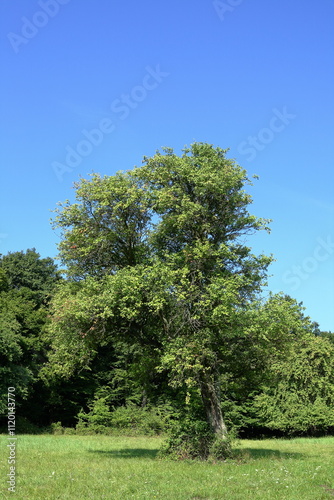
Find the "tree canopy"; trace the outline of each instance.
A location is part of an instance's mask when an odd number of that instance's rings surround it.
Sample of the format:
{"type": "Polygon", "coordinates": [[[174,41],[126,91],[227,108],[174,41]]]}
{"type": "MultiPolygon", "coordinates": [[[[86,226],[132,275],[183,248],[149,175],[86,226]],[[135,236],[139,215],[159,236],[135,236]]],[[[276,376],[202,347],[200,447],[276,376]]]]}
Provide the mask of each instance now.
{"type": "MultiPolygon", "coordinates": [[[[243,244],[242,237],[263,229],[268,230],[268,221],[252,216],[247,209],[252,199],[243,189],[250,182],[245,171],[232,160],[226,158],[226,151],[207,144],[195,143],[178,157],[170,148],[144,159],[144,165],[129,172],[103,178],[94,174],[91,181],[83,180],[77,184],[77,202],[73,204],[67,202],[58,209],[55,224],[63,230],[63,240],[60,246],[61,257],[68,268],[69,276],[80,283],[55,306],[53,332],[64,346],[64,335],[84,361],[91,359],[95,343],[107,338],[112,342],[121,335],[123,339],[134,339],[140,345],[152,351],[157,359],[157,371],[165,371],[172,385],[187,387],[189,391],[198,390],[207,420],[213,432],[225,436],[226,430],[219,404],[219,378],[224,365],[225,347],[231,339],[244,334],[246,318],[252,303],[265,281],[266,272],[272,257],[252,255],[250,248],[243,244]]],[[[62,351],[59,345],[54,354],[54,360],[62,351]]]]}

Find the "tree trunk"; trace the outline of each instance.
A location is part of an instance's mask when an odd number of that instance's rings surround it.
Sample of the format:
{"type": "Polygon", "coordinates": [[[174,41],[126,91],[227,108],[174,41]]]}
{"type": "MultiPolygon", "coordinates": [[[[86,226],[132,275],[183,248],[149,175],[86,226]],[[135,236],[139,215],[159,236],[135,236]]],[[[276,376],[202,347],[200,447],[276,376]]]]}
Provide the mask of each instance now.
{"type": "Polygon", "coordinates": [[[144,388],[142,392],[142,401],[141,406],[142,408],[146,407],[148,398],[147,397],[147,392],[145,388],[144,388]]]}
{"type": "Polygon", "coordinates": [[[220,405],[219,392],[215,386],[214,382],[209,377],[205,377],[200,383],[201,396],[206,414],[207,420],[211,427],[213,432],[218,435],[224,439],[226,439],[228,434],[227,429],[223,417],[220,405]]]}

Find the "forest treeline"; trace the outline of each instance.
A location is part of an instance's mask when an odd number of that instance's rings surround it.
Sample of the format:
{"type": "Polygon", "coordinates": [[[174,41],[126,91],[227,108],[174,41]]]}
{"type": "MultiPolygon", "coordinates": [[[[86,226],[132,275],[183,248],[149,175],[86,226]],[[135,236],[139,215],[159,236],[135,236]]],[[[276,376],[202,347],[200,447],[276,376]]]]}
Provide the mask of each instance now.
{"type": "MultiPolygon", "coordinates": [[[[89,180],[81,179],[76,185],[76,201],[59,204],[52,224],[63,232],[59,248],[62,270],[49,258],[42,258],[34,248],[0,256],[0,299],[1,391],[5,396],[8,387],[16,387],[18,423],[24,430],[60,426],[100,432],[114,428],[139,428],[148,432],[159,432],[177,423],[179,437],[187,428],[200,435],[202,429],[224,439],[231,430],[241,436],[258,436],[263,434],[292,435],[330,433],[334,428],[334,345],[332,332],[321,332],[316,322],[305,316],[302,304],[282,293],[263,298],[262,293],[272,256],[254,255],[248,242],[258,230],[268,230],[270,221],[249,214],[251,198],[244,188],[251,183],[245,171],[232,160],[226,158],[226,150],[196,142],[179,156],[167,148],[144,160],[141,167],[104,178],[95,173],[89,180]]],[[[1,414],[6,414],[6,400],[1,398],[1,414]]]]}

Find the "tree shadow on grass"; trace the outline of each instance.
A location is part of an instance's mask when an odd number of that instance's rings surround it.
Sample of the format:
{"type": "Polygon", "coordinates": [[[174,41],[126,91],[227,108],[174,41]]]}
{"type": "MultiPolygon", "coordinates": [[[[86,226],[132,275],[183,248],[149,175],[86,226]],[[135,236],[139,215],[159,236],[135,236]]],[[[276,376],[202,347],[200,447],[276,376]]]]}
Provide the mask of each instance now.
{"type": "MultiPolygon", "coordinates": [[[[288,452],[282,452],[278,450],[270,449],[244,448],[239,449],[234,449],[233,458],[237,461],[259,460],[263,458],[272,459],[300,459],[304,457],[304,455],[300,453],[288,452]]],[[[160,449],[130,448],[123,448],[125,449],[113,450],[87,450],[91,453],[95,453],[107,456],[111,458],[122,458],[134,459],[136,458],[155,459],[160,449]]]]}
{"type": "Polygon", "coordinates": [[[234,449],[237,458],[262,459],[262,458],[281,459],[300,459],[304,457],[303,453],[289,452],[282,452],[278,450],[270,449],[246,448],[240,449],[234,449]]]}
{"type": "Polygon", "coordinates": [[[130,449],[126,449],[114,450],[88,450],[89,452],[94,453],[105,454],[103,455],[108,456],[111,458],[143,458],[156,459],[159,450],[155,449],[129,448],[130,449]]]}

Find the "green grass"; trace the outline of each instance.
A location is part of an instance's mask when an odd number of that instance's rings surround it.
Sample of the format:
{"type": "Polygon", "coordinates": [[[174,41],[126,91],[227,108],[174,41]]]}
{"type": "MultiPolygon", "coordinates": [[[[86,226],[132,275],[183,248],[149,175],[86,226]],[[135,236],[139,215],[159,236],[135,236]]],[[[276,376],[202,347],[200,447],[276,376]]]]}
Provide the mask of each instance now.
{"type": "Polygon", "coordinates": [[[320,500],[334,497],[334,437],[311,439],[275,440],[243,440],[236,444],[238,458],[223,463],[185,462],[174,462],[156,459],[162,438],[138,437],[23,435],[17,436],[17,481],[15,494],[8,492],[6,483],[8,470],[7,457],[8,436],[0,435],[0,450],[1,498],[21,500],[77,499],[84,500],[114,499],[119,500],[141,499],[150,500],[156,499],[173,500],[238,499],[243,500],[263,499],[320,500]]]}

